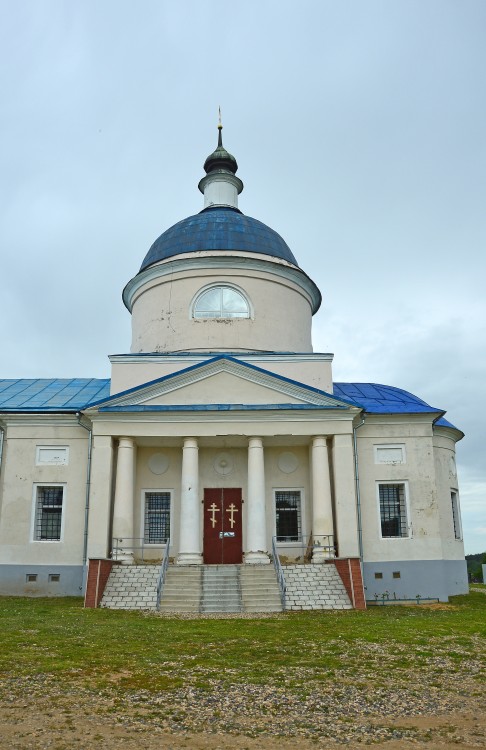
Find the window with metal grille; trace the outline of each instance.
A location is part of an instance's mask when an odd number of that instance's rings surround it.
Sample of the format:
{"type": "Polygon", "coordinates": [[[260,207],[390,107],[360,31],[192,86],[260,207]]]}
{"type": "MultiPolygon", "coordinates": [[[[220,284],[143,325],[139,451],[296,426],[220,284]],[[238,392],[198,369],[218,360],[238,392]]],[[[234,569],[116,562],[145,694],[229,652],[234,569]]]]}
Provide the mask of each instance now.
{"type": "Polygon", "coordinates": [[[408,536],[405,486],[402,482],[395,484],[379,484],[379,492],[381,531],[382,537],[404,537],[408,536]]]}
{"type": "Polygon", "coordinates": [[[452,517],[453,521],[454,535],[455,539],[462,539],[461,529],[459,508],[457,492],[451,491],[452,517]]]}
{"type": "Polygon", "coordinates": [[[171,492],[145,492],[145,499],[144,542],[148,544],[165,544],[170,535],[170,510],[171,492]]]}
{"type": "Polygon", "coordinates": [[[193,314],[195,318],[247,318],[250,316],[249,305],[244,296],[238,291],[230,287],[218,286],[203,291],[195,301],[193,314]]]}
{"type": "Polygon", "coordinates": [[[37,486],[34,537],[35,541],[59,541],[61,538],[64,486],[37,486]]]}
{"type": "Polygon", "coordinates": [[[279,490],[275,492],[276,533],[277,542],[292,542],[301,540],[301,494],[300,490],[279,490]]]}

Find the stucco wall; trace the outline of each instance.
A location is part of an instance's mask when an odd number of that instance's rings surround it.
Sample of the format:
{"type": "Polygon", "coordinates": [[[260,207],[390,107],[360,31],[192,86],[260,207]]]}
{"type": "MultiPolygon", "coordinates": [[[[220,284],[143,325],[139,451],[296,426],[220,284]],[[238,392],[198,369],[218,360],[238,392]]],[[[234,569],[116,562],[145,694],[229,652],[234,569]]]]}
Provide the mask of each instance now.
{"type": "Polygon", "coordinates": [[[78,565],[82,563],[88,433],[76,423],[75,417],[68,419],[49,417],[42,422],[34,418],[14,421],[7,428],[4,450],[1,480],[0,538],[0,562],[9,564],[78,565]],[[33,541],[34,505],[34,487],[36,483],[53,484],[62,484],[65,488],[63,503],[63,531],[61,541],[33,541]],[[36,449],[38,445],[48,446],[69,446],[69,465],[36,466],[36,449]]]}
{"type": "Polygon", "coordinates": [[[464,546],[461,521],[459,521],[460,528],[459,532],[460,538],[455,538],[452,508],[451,491],[455,492],[457,496],[459,514],[460,512],[460,499],[455,454],[455,443],[453,437],[442,428],[434,428],[433,444],[436,482],[438,500],[440,531],[441,535],[443,555],[444,559],[464,559],[464,546]]]}
{"type": "MultiPolygon", "coordinates": [[[[450,540],[452,519],[450,504],[450,488],[445,489],[444,477],[437,483],[437,450],[432,428],[432,417],[418,417],[367,417],[365,425],[358,430],[358,447],[364,554],[365,561],[372,562],[391,560],[440,560],[444,557],[459,559],[458,544],[453,555],[451,546],[443,547],[443,535],[447,527],[450,540]],[[405,482],[408,490],[408,537],[382,539],[377,485],[379,481],[389,483],[405,482]],[[379,464],[375,462],[374,445],[404,445],[406,458],[405,463],[389,464],[379,464]]],[[[449,440],[449,449],[453,449],[453,442],[449,440]]]]}
{"type": "MultiPolygon", "coordinates": [[[[195,356],[173,357],[160,354],[149,357],[144,356],[137,360],[136,355],[116,355],[110,358],[112,363],[111,384],[111,395],[115,394],[174,373],[182,369],[207,361],[216,354],[203,354],[199,357],[195,356]]],[[[308,354],[300,358],[290,354],[286,359],[282,354],[277,357],[271,355],[247,356],[238,354],[237,359],[263,369],[332,394],[332,355],[308,354]]]]}
{"type": "Polygon", "coordinates": [[[291,281],[267,273],[249,270],[245,272],[232,270],[218,271],[202,268],[195,271],[180,272],[149,281],[135,296],[132,309],[132,352],[156,352],[190,350],[235,351],[242,350],[312,352],[311,321],[312,315],[310,301],[299,286],[291,281]],[[242,291],[250,302],[251,318],[217,319],[193,319],[192,306],[196,294],[209,284],[229,284],[242,291]]]}

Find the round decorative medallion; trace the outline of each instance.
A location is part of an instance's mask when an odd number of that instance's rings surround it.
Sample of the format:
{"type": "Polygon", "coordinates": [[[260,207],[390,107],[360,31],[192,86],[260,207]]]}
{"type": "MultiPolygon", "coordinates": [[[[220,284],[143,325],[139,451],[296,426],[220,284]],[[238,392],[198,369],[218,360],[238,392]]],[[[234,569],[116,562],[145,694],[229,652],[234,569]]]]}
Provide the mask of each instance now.
{"type": "Polygon", "coordinates": [[[217,455],[214,461],[214,470],[220,475],[224,476],[229,474],[233,471],[234,467],[234,461],[232,456],[228,453],[224,452],[217,455]]]}
{"type": "Polygon", "coordinates": [[[277,462],[278,468],[284,473],[289,474],[294,472],[298,468],[299,464],[299,460],[295,454],[291,452],[282,452],[279,456],[277,462]]]}
{"type": "Polygon", "coordinates": [[[169,458],[166,454],[160,453],[155,453],[149,458],[148,465],[150,470],[153,474],[160,475],[166,472],[169,466],[170,462],[169,458]]]}

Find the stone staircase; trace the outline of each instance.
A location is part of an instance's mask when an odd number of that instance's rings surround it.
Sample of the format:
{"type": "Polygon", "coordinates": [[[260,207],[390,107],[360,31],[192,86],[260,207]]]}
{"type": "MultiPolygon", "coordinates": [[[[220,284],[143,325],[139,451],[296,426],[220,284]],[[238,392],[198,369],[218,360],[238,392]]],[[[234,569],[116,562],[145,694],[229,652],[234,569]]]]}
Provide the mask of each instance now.
{"type": "Polygon", "coordinates": [[[104,591],[100,606],[115,609],[136,609],[140,610],[156,608],[157,586],[161,566],[155,565],[115,565],[112,569],[104,591]]]}
{"type": "Polygon", "coordinates": [[[202,586],[202,566],[183,566],[169,565],[167,569],[160,605],[160,611],[185,612],[199,613],[200,609],[202,586]]]}
{"type": "Polygon", "coordinates": [[[243,611],[240,582],[240,566],[236,565],[208,565],[202,567],[202,590],[201,597],[200,612],[205,613],[235,613],[243,611]]]}
{"type": "MultiPolygon", "coordinates": [[[[183,566],[169,565],[159,607],[162,612],[223,613],[254,612],[281,612],[282,608],[278,583],[273,565],[205,565],[183,566]]],[[[336,568],[333,564],[310,565],[286,565],[283,569],[287,587],[286,606],[287,610],[351,609],[352,605],[336,568]]],[[[111,571],[100,606],[114,609],[155,610],[157,595],[156,591],[160,569],[159,565],[116,565],[111,571]]]]}
{"type": "Polygon", "coordinates": [[[244,612],[282,612],[282,606],[280,592],[274,567],[273,565],[242,565],[240,568],[240,579],[242,603],[244,612]]]}
{"type": "Polygon", "coordinates": [[[293,610],[353,609],[352,605],[340,576],[334,564],[310,564],[306,565],[285,565],[283,569],[286,585],[286,610],[293,610]]]}

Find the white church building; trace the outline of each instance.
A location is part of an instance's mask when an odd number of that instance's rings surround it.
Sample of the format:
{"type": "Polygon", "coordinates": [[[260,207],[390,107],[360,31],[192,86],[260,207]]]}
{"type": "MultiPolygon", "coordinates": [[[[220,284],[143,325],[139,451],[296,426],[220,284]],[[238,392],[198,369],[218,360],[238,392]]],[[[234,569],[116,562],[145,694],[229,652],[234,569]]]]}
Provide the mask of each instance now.
{"type": "Polygon", "coordinates": [[[223,148],[220,125],[218,147],[206,160],[199,190],[204,194],[204,209],[166,230],[151,246],[138,271],[123,290],[123,300],[132,317],[131,352],[110,356],[111,379],[0,380],[0,595],[85,595],[88,581],[87,606],[97,606],[111,572],[149,565],[152,570],[177,570],[231,569],[271,571],[285,589],[285,576],[298,569],[337,570],[353,606],[364,607],[364,601],[439,598],[468,591],[454,446],[464,435],[444,418],[446,412],[397,387],[368,383],[333,382],[331,353],[313,353],[311,337],[312,316],[320,309],[321,293],[277,232],[237,209],[242,186],[234,157],[223,148]]]}

